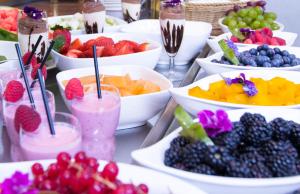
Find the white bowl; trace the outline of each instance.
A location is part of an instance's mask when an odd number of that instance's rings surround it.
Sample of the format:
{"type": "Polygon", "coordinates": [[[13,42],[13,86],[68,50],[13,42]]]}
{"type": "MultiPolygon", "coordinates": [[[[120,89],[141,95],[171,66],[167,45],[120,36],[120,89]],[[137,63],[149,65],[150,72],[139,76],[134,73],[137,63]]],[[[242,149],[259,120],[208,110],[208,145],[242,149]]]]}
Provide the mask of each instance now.
{"type": "MultiPolygon", "coordinates": [[[[126,25],[127,23],[123,20],[112,16],[106,15],[106,18],[114,20],[117,24],[112,26],[106,23],[105,22],[104,32],[118,32],[122,25],[126,25]]],[[[48,22],[49,26],[54,26],[52,25],[58,24],[60,23],[62,19],[71,19],[76,20],[76,18],[74,18],[74,15],[63,15],[65,16],[60,16],[48,17],[48,22]]],[[[83,28],[75,30],[70,30],[71,34],[75,35],[86,34],[85,31],[84,26],[83,28]]],[[[83,19],[83,17],[81,13],[78,17],[82,16],[82,21],[83,19]]],[[[78,19],[77,19],[78,21],[80,20],[78,19]]]]}
{"type": "MultiPolygon", "coordinates": [[[[143,166],[147,167],[176,176],[185,180],[210,194],[287,194],[300,188],[300,176],[287,177],[283,178],[237,178],[217,176],[208,175],[193,173],[177,169],[164,165],[164,153],[170,146],[170,142],[179,135],[179,132],[183,129],[179,128],[157,143],[147,148],[133,151],[131,155],[135,162],[143,166]]],[[[300,124],[300,110],[294,109],[278,109],[274,108],[270,109],[259,109],[241,109],[228,111],[229,118],[233,121],[238,121],[241,115],[242,115],[246,112],[259,113],[265,116],[268,121],[281,116],[283,119],[292,120],[300,124]]],[[[200,106],[199,106],[198,112],[205,108],[200,106]]]]}
{"type": "MultiPolygon", "coordinates": [[[[123,33],[104,33],[100,34],[92,34],[84,35],[72,36],[72,40],[79,38],[83,42],[96,38],[100,36],[111,37],[115,42],[121,40],[131,40],[140,43],[146,42],[150,43],[150,49],[143,52],[136,53],[124,55],[107,57],[102,57],[98,58],[100,66],[104,66],[127,65],[136,65],[150,68],[154,69],[157,64],[162,47],[161,47],[160,43],[150,40],[147,38],[142,38],[136,35],[123,33]]],[[[89,67],[93,67],[93,58],[74,58],[68,57],[57,52],[53,50],[52,55],[57,63],[57,67],[61,70],[67,70],[71,69],[89,67]]]]}
{"type": "MultiPolygon", "coordinates": [[[[184,35],[183,39],[182,44],[176,57],[175,58],[175,65],[183,65],[187,64],[194,58],[199,54],[205,45],[206,41],[209,36],[211,32],[212,28],[211,24],[203,22],[191,21],[186,21],[184,35]]],[[[140,20],[131,23],[125,26],[121,27],[120,31],[135,34],[139,36],[142,35],[149,38],[161,43],[163,46],[161,36],[159,20],[149,19],[144,20],[140,20]]],[[[159,64],[169,64],[169,58],[164,48],[159,60],[159,64]]]]}
{"type": "MultiPolygon", "coordinates": [[[[126,183],[132,183],[136,185],[143,183],[149,187],[149,194],[163,194],[170,193],[170,190],[174,194],[182,194],[188,190],[190,194],[204,194],[206,193],[190,184],[187,183],[177,178],[158,172],[148,169],[132,165],[122,163],[118,163],[119,171],[118,178],[126,183]]],[[[0,183],[6,178],[8,178],[13,175],[16,170],[20,171],[23,173],[29,173],[32,165],[35,163],[33,162],[21,162],[17,163],[9,163],[1,164],[0,175],[0,183]]],[[[53,160],[45,160],[43,161],[34,161],[36,162],[40,162],[45,169],[49,164],[56,162],[53,160]]],[[[100,161],[100,168],[102,169],[106,163],[105,161],[100,161]]],[[[29,177],[32,177],[31,173],[29,177]]]]}
{"type": "MultiPolygon", "coordinates": [[[[232,35],[230,32],[228,32],[220,35],[214,38],[210,39],[207,40],[208,45],[211,47],[214,52],[218,52],[222,51],[218,43],[220,40],[225,39],[230,39],[232,35]]],[[[273,33],[275,37],[279,37],[284,39],[285,41],[286,39],[286,45],[284,46],[292,46],[297,38],[298,35],[296,33],[279,31],[274,31],[273,33]]],[[[256,45],[254,44],[249,44],[239,43],[235,43],[238,47],[242,47],[252,45],[256,45]]]]}
{"type": "MultiPolygon", "coordinates": [[[[113,75],[124,75],[129,74],[132,79],[142,79],[150,81],[160,86],[161,90],[162,91],[153,93],[133,96],[121,97],[121,112],[119,125],[119,129],[129,128],[143,125],[150,119],[156,115],[166,104],[169,99],[170,95],[168,90],[173,87],[171,82],[163,76],[156,72],[150,69],[139,66],[128,66],[124,65],[119,67],[113,66],[100,66],[99,69],[100,74],[113,75]]],[[[62,83],[63,80],[68,80],[75,77],[79,78],[80,77],[88,75],[94,75],[94,68],[84,68],[80,69],[77,69],[65,71],[58,73],[56,77],[62,98],[69,109],[69,101],[65,97],[64,90],[64,86],[62,83]]]]}
{"type": "MultiPolygon", "coordinates": [[[[223,64],[212,62],[210,62],[214,59],[220,60],[223,55],[223,52],[218,52],[206,58],[200,59],[196,59],[197,63],[203,68],[208,75],[238,70],[267,70],[265,71],[272,70],[280,70],[295,71],[299,71],[300,69],[300,65],[289,67],[282,67],[276,68],[274,67],[270,68],[262,67],[242,66],[233,65],[223,64]]],[[[283,46],[285,47],[279,47],[282,50],[286,50],[290,53],[296,55],[296,57],[300,58],[300,47],[289,47],[283,46]]],[[[252,48],[257,48],[257,45],[249,45],[247,46],[238,48],[240,52],[248,50],[252,48]]],[[[271,46],[269,47],[274,48],[278,46],[271,46]]]]}
{"type": "MultiPolygon", "coordinates": [[[[196,86],[200,86],[201,88],[206,90],[209,88],[209,84],[218,81],[223,80],[220,74],[216,74],[206,77],[187,86],[179,88],[172,88],[170,91],[173,97],[177,103],[184,107],[185,110],[196,116],[199,110],[199,106],[202,109],[209,109],[213,110],[222,109],[227,110],[243,108],[255,108],[262,107],[266,109],[274,107],[281,108],[300,108],[300,104],[295,105],[283,106],[259,106],[253,105],[237,104],[226,102],[222,102],[200,98],[194,97],[188,95],[188,90],[196,86]]],[[[248,70],[246,71],[234,71],[222,73],[222,77],[232,78],[239,77],[240,73],[244,73],[247,79],[253,77],[258,78],[262,78],[268,80],[278,76],[279,77],[285,78],[295,83],[300,84],[300,72],[293,71],[271,70],[266,71],[264,70],[248,70]]]]}
{"type": "Polygon", "coordinates": [[[14,60],[18,59],[16,50],[15,45],[18,42],[6,41],[0,41],[0,55],[4,56],[9,60],[14,60]]]}
{"type": "MultiPolygon", "coordinates": [[[[227,26],[222,23],[224,19],[224,16],[222,19],[221,17],[218,21],[218,23],[224,33],[230,32],[228,26],[227,26]]],[[[285,27],[282,23],[276,21],[274,22],[278,24],[280,28],[277,30],[274,31],[283,31],[285,27]]]]}

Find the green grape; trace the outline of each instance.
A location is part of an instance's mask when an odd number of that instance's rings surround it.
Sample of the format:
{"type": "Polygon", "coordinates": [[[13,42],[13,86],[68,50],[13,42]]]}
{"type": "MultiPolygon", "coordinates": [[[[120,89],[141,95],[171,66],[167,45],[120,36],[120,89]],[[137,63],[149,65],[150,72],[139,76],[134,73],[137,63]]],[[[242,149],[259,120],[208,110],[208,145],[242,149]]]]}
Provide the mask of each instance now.
{"type": "Polygon", "coordinates": [[[245,22],[241,21],[238,22],[238,27],[241,28],[246,28],[247,26],[247,24],[245,22]]]}
{"type": "Polygon", "coordinates": [[[222,22],[224,25],[228,25],[229,21],[230,21],[231,17],[225,17],[222,22]]]}
{"type": "Polygon", "coordinates": [[[261,22],[257,20],[256,20],[251,24],[251,28],[254,29],[259,29],[261,26],[261,22]]]}
{"type": "Polygon", "coordinates": [[[228,15],[228,16],[232,16],[233,17],[237,16],[237,13],[233,11],[231,11],[228,15]]]}
{"type": "Polygon", "coordinates": [[[269,12],[264,14],[265,18],[269,18],[275,20],[277,19],[277,14],[273,12],[269,12]]]}
{"type": "Polygon", "coordinates": [[[264,19],[264,16],[260,15],[258,15],[256,19],[256,20],[261,21],[265,20],[264,19]]]}
{"type": "Polygon", "coordinates": [[[237,21],[235,20],[230,20],[228,24],[229,27],[236,27],[237,23],[237,21]]]}
{"type": "Polygon", "coordinates": [[[232,32],[232,34],[235,34],[240,32],[239,29],[240,28],[234,27],[229,27],[230,32],[232,32]]]}
{"type": "Polygon", "coordinates": [[[271,24],[275,21],[274,20],[270,18],[266,18],[268,19],[265,19],[265,21],[271,24]]]}
{"type": "Polygon", "coordinates": [[[254,9],[250,9],[250,11],[248,13],[248,17],[253,18],[251,19],[256,19],[257,18],[257,14],[255,10],[254,9]]]}
{"type": "Polygon", "coordinates": [[[247,24],[250,25],[252,22],[252,18],[248,17],[246,17],[242,20],[247,24]]]}
{"type": "Polygon", "coordinates": [[[268,22],[264,21],[261,21],[260,24],[261,28],[266,27],[271,28],[271,26],[268,22]]]}
{"type": "Polygon", "coordinates": [[[236,13],[241,17],[245,17],[247,15],[248,11],[247,9],[241,9],[236,13]]]}
{"type": "Polygon", "coordinates": [[[259,6],[255,6],[257,7],[254,7],[255,12],[256,10],[257,15],[262,15],[263,13],[263,9],[259,6]]]}
{"type": "Polygon", "coordinates": [[[274,30],[279,30],[280,28],[280,27],[277,23],[273,22],[272,24],[271,22],[271,29],[274,30]]]}
{"type": "Polygon", "coordinates": [[[241,17],[237,17],[236,20],[238,22],[243,21],[243,18],[241,17]]]}

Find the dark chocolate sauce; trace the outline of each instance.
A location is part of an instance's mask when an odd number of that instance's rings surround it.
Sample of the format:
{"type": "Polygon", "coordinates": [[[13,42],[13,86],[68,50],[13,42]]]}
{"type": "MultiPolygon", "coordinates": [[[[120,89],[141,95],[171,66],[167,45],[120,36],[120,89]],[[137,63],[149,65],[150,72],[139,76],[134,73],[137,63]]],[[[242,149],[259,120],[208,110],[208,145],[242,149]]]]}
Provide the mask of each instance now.
{"type": "MultiPolygon", "coordinates": [[[[127,21],[129,23],[136,21],[133,17],[132,18],[127,8],[124,14],[123,12],[124,20],[127,21]]],[[[137,17],[139,13],[137,11],[136,15],[137,17]]]]}
{"type": "MultiPolygon", "coordinates": [[[[95,22],[91,25],[88,24],[88,22],[85,22],[85,29],[87,34],[99,33],[98,32],[98,27],[97,22],[95,22]]],[[[101,33],[104,31],[103,27],[101,33]]]]}
{"type": "Polygon", "coordinates": [[[184,25],[176,26],[177,25],[173,24],[172,32],[170,29],[170,23],[168,20],[166,28],[161,27],[161,30],[163,34],[163,39],[164,39],[163,43],[166,51],[171,54],[176,54],[178,51],[180,47],[183,37],[184,29],[184,25]]]}

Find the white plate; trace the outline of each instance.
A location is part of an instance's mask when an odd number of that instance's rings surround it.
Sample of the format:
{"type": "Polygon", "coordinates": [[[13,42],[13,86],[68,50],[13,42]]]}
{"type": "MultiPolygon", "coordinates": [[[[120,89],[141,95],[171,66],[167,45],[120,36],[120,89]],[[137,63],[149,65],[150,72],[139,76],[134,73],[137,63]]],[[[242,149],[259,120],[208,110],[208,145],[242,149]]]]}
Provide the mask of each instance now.
{"type": "MultiPolygon", "coordinates": [[[[160,43],[153,41],[148,38],[144,38],[133,34],[119,33],[104,33],[102,34],[94,34],[84,35],[72,36],[72,40],[79,38],[82,42],[86,42],[88,40],[96,38],[101,36],[110,37],[116,42],[120,40],[131,40],[140,43],[146,42],[150,43],[150,49],[143,52],[136,53],[118,56],[102,57],[98,58],[100,66],[104,66],[127,65],[136,65],[150,68],[154,69],[158,61],[160,53],[162,48],[160,43]]],[[[93,67],[93,58],[73,58],[65,56],[55,51],[52,51],[52,55],[56,61],[57,65],[60,70],[67,70],[71,69],[89,67],[93,67]]]]}
{"type": "MultiPolygon", "coordinates": [[[[187,191],[190,194],[205,194],[204,192],[189,184],[177,178],[161,173],[151,170],[136,166],[122,163],[118,163],[119,169],[119,173],[118,178],[124,182],[129,183],[131,182],[137,185],[141,183],[147,184],[149,188],[149,194],[166,194],[170,193],[170,191],[174,194],[182,194],[187,191]]],[[[2,182],[5,178],[9,177],[17,170],[18,170],[24,173],[28,173],[33,162],[21,162],[19,163],[11,163],[1,164],[0,173],[0,182],[2,182]]],[[[38,161],[45,167],[54,162],[56,162],[52,160],[46,160],[42,161],[38,161]]],[[[105,161],[100,161],[101,170],[104,167],[105,161]]]]}
{"type": "MultiPolygon", "coordinates": [[[[123,20],[112,16],[106,15],[106,18],[113,20],[116,22],[116,23],[117,24],[112,26],[106,23],[104,28],[104,32],[118,32],[122,25],[126,25],[127,23],[123,20]]],[[[48,22],[49,26],[52,26],[59,23],[62,19],[72,19],[72,17],[75,21],[77,19],[73,16],[75,15],[63,15],[65,16],[60,16],[48,17],[48,22]]],[[[75,30],[71,30],[71,33],[74,35],[85,34],[85,30],[84,27],[82,27],[82,29],[75,30]]],[[[82,19],[83,21],[83,16],[80,14],[78,14],[78,17],[82,17],[81,21],[82,19]]],[[[78,18],[77,20],[79,21],[78,18]]],[[[81,25],[83,26],[83,24],[81,25]]]]}
{"type": "MultiPolygon", "coordinates": [[[[188,95],[188,90],[196,86],[200,86],[201,88],[206,90],[209,88],[209,84],[218,81],[223,80],[220,74],[215,74],[210,76],[206,77],[187,86],[179,88],[174,88],[170,90],[171,93],[176,102],[185,108],[187,111],[196,116],[198,112],[200,107],[203,109],[209,109],[213,110],[222,109],[227,110],[243,108],[266,108],[264,109],[272,108],[272,106],[262,106],[251,105],[237,104],[226,102],[222,102],[200,98],[194,97],[188,95]]],[[[293,71],[271,70],[248,70],[246,71],[234,71],[222,73],[223,77],[233,78],[238,77],[240,73],[244,73],[247,79],[253,77],[258,78],[262,78],[268,80],[278,76],[279,77],[285,78],[295,83],[300,84],[300,72],[293,71]]],[[[300,108],[300,104],[295,105],[283,106],[273,106],[279,108],[300,108]]]]}
{"type": "MultiPolygon", "coordinates": [[[[100,74],[109,75],[124,75],[129,74],[132,79],[142,79],[150,81],[160,86],[161,90],[162,91],[153,93],[133,96],[121,97],[121,112],[119,125],[118,129],[130,128],[143,125],[150,119],[156,115],[166,104],[169,99],[170,95],[168,90],[173,87],[170,81],[160,74],[150,69],[139,66],[128,66],[124,65],[119,67],[113,66],[100,66],[99,69],[100,74]]],[[[94,68],[84,68],[82,69],[77,69],[65,71],[58,73],[56,77],[62,98],[63,98],[65,103],[69,108],[69,102],[65,98],[64,91],[64,87],[62,81],[70,79],[76,77],[78,78],[84,76],[90,75],[94,75],[94,68]]]]}
{"type": "MultiPolygon", "coordinates": [[[[214,38],[210,39],[207,40],[207,42],[214,52],[218,52],[222,51],[218,43],[220,40],[225,39],[230,39],[232,35],[230,32],[228,32],[220,35],[214,38]]],[[[275,37],[279,37],[284,39],[285,41],[286,39],[286,46],[292,46],[297,38],[298,35],[295,33],[290,32],[274,31],[273,34],[275,37]]],[[[256,45],[254,44],[250,44],[238,43],[234,43],[239,47],[243,47],[251,45],[256,45]]]]}
{"type": "MultiPolygon", "coordinates": [[[[234,178],[217,176],[213,176],[188,172],[165,166],[163,161],[165,152],[170,146],[170,142],[179,135],[179,132],[183,129],[179,128],[157,143],[150,147],[132,152],[132,157],[138,164],[176,176],[192,183],[210,194],[287,194],[300,188],[300,176],[281,178],[268,178],[263,179],[249,178],[234,178]]],[[[288,120],[293,120],[296,122],[300,123],[300,110],[292,109],[241,109],[237,110],[232,110],[227,112],[231,121],[237,121],[244,112],[262,113],[266,118],[269,121],[277,117],[281,117],[288,120]]],[[[198,112],[206,107],[197,106],[199,107],[198,112]]]]}
{"type": "MultiPolygon", "coordinates": [[[[175,58],[175,65],[185,65],[189,63],[189,61],[196,57],[201,51],[205,45],[207,39],[211,32],[212,28],[211,24],[203,22],[193,21],[186,21],[184,35],[181,46],[178,53],[175,58]]],[[[161,34],[159,20],[149,19],[144,20],[139,20],[122,27],[120,30],[122,32],[131,33],[136,35],[141,36],[147,37],[161,43],[162,45],[162,41],[161,34]]],[[[159,60],[159,64],[169,64],[169,58],[164,48],[159,60]]]]}
{"type": "MultiPolygon", "coordinates": [[[[222,30],[224,33],[228,33],[229,32],[229,28],[225,25],[222,23],[224,18],[225,17],[221,18],[218,20],[218,24],[220,25],[222,30]]],[[[282,23],[276,21],[274,22],[278,24],[280,28],[277,30],[274,31],[283,31],[285,27],[282,23]]]]}
{"type": "MultiPolygon", "coordinates": [[[[196,59],[197,63],[203,68],[208,75],[238,70],[267,70],[265,71],[272,70],[280,70],[295,71],[299,71],[300,69],[300,65],[290,67],[286,67],[274,68],[276,67],[270,68],[262,67],[242,66],[230,65],[211,62],[214,59],[220,60],[223,55],[223,52],[219,52],[217,53],[212,55],[206,58],[200,59],[196,59]]],[[[289,47],[283,46],[285,47],[279,47],[282,50],[286,50],[290,53],[296,55],[296,57],[300,58],[300,47],[289,47]]],[[[239,50],[240,52],[248,50],[252,48],[257,48],[257,45],[249,45],[248,46],[240,47],[239,50]]],[[[269,47],[274,48],[278,46],[271,46],[269,47]]]]}

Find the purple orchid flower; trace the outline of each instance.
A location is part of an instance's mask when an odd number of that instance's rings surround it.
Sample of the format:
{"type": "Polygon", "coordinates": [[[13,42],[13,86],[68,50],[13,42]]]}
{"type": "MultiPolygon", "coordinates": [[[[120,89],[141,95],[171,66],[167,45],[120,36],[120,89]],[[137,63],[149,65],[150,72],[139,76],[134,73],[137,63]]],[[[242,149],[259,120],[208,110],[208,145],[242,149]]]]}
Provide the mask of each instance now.
{"type": "Polygon", "coordinates": [[[38,9],[34,7],[25,6],[23,10],[24,12],[27,16],[37,20],[41,19],[43,16],[43,11],[38,9]]]}
{"type": "Polygon", "coordinates": [[[217,110],[215,113],[209,110],[204,110],[200,112],[199,111],[198,116],[199,122],[203,127],[207,133],[209,137],[214,137],[219,134],[221,133],[228,132],[232,130],[232,124],[228,117],[227,113],[223,110],[217,110]]]}
{"type": "Polygon", "coordinates": [[[234,42],[229,39],[228,40],[227,38],[226,43],[230,49],[231,48],[234,52],[235,56],[239,56],[239,52],[237,47],[234,42]]]}
{"type": "Polygon", "coordinates": [[[173,7],[179,5],[181,2],[181,0],[167,0],[165,2],[164,0],[164,5],[165,9],[167,7],[173,7]]]}

